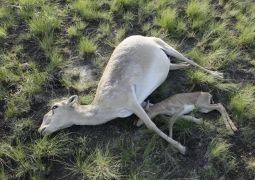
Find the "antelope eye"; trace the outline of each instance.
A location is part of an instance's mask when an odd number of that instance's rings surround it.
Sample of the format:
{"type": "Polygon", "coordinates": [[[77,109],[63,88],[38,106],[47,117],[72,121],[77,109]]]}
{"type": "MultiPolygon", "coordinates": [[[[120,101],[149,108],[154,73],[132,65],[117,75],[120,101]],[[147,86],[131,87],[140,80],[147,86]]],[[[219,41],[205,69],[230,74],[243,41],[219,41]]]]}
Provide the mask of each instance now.
{"type": "Polygon", "coordinates": [[[52,110],[59,108],[58,107],[58,105],[54,105],[52,108],[52,110]]]}

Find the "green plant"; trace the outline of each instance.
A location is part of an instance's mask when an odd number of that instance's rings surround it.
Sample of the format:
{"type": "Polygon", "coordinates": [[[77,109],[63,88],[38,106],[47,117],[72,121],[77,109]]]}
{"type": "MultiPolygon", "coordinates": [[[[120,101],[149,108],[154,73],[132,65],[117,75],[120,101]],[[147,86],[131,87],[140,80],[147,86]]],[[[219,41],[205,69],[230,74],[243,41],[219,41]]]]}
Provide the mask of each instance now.
{"type": "Polygon", "coordinates": [[[97,48],[97,46],[93,41],[88,38],[88,36],[82,36],[80,39],[80,41],[78,46],[80,54],[83,54],[88,53],[86,54],[94,53],[97,48]]]}
{"type": "Polygon", "coordinates": [[[188,73],[189,71],[189,75],[191,79],[191,80],[193,83],[198,85],[202,83],[206,83],[207,85],[211,85],[212,87],[216,85],[217,83],[216,79],[211,75],[209,75],[199,70],[195,69],[196,70],[189,70],[188,73]]]}
{"type": "Polygon", "coordinates": [[[54,30],[61,27],[60,26],[62,21],[59,15],[59,10],[58,12],[57,7],[53,7],[48,5],[44,5],[41,7],[41,11],[34,13],[33,12],[32,18],[29,22],[29,25],[28,23],[31,32],[36,35],[46,35],[46,36],[52,32],[54,30]]]}
{"type": "Polygon", "coordinates": [[[40,73],[36,67],[36,65],[32,63],[30,63],[30,67],[31,71],[28,71],[24,73],[23,81],[20,86],[21,91],[28,94],[36,94],[41,92],[42,90],[41,86],[44,81],[45,81],[46,77],[46,73],[41,72],[40,73]]]}
{"type": "Polygon", "coordinates": [[[135,0],[114,0],[116,4],[120,5],[118,6],[123,6],[127,8],[128,7],[132,8],[136,7],[137,3],[137,1],[135,0]]]}
{"type": "Polygon", "coordinates": [[[78,36],[81,30],[84,30],[87,25],[87,24],[79,20],[76,21],[79,21],[74,24],[75,25],[70,25],[67,30],[68,36],[72,37],[73,36],[78,36]]]}
{"type": "Polygon", "coordinates": [[[229,149],[231,146],[232,145],[228,143],[224,140],[221,138],[217,137],[213,139],[208,146],[206,154],[209,159],[213,161],[220,162],[226,162],[229,160],[227,159],[231,157],[229,150],[229,149]]]}
{"type": "Polygon", "coordinates": [[[51,157],[63,155],[69,153],[70,149],[69,150],[68,144],[70,143],[68,138],[68,134],[61,132],[63,133],[59,133],[54,137],[45,136],[39,139],[37,139],[28,146],[29,151],[32,153],[31,156],[34,160],[39,159],[43,157],[51,157]]]}
{"type": "Polygon", "coordinates": [[[11,14],[11,9],[6,3],[2,3],[1,7],[0,8],[0,45],[2,40],[2,39],[6,37],[6,31],[14,25],[15,21],[12,12],[11,14]]]}
{"type": "Polygon", "coordinates": [[[188,55],[190,58],[191,59],[195,61],[202,66],[206,65],[206,64],[208,60],[208,58],[202,51],[199,47],[196,47],[192,49],[188,54],[188,55]]]}
{"type": "Polygon", "coordinates": [[[66,76],[62,76],[62,80],[61,78],[62,83],[66,88],[70,88],[72,86],[72,82],[71,79],[66,76]]]}
{"type": "Polygon", "coordinates": [[[196,0],[192,0],[188,2],[186,10],[186,13],[189,18],[190,24],[191,22],[192,28],[194,28],[195,29],[204,27],[206,22],[210,19],[212,12],[211,8],[210,7],[209,1],[204,0],[202,1],[196,0]]]}
{"type": "Polygon", "coordinates": [[[18,94],[10,99],[9,100],[7,106],[5,110],[5,116],[8,117],[13,117],[15,115],[21,114],[28,111],[30,108],[29,104],[29,100],[25,94],[23,93],[18,93],[18,94]]]}
{"type": "Polygon", "coordinates": [[[113,179],[119,178],[120,161],[119,161],[117,157],[111,155],[111,154],[108,147],[106,147],[106,148],[103,152],[101,149],[97,148],[96,147],[95,151],[86,156],[85,155],[84,149],[78,149],[78,150],[74,157],[74,161],[70,164],[66,164],[66,169],[71,170],[72,175],[81,174],[83,178],[84,179],[90,179],[97,180],[110,179],[115,178],[113,179]]]}
{"type": "Polygon", "coordinates": [[[149,31],[151,27],[151,24],[149,23],[147,23],[142,26],[142,30],[145,32],[149,31]]]}
{"type": "Polygon", "coordinates": [[[50,60],[50,64],[48,66],[48,70],[52,70],[59,66],[61,65],[59,64],[61,64],[63,60],[63,56],[62,55],[57,48],[53,48],[51,54],[49,56],[50,60]]]}
{"type": "Polygon", "coordinates": [[[245,142],[251,144],[253,143],[253,139],[255,138],[255,131],[252,125],[248,125],[246,126],[242,129],[242,133],[244,137],[245,142]]]}
{"type": "Polygon", "coordinates": [[[246,163],[246,165],[248,169],[252,169],[254,172],[255,168],[255,162],[254,158],[249,159],[246,163]]]}
{"type": "Polygon", "coordinates": [[[201,175],[204,179],[218,179],[219,177],[219,172],[215,167],[214,168],[212,164],[209,164],[202,170],[201,175]]]}
{"type": "Polygon", "coordinates": [[[160,24],[163,28],[164,29],[168,31],[169,32],[173,32],[175,31],[176,19],[176,10],[174,9],[166,9],[162,11],[159,16],[159,20],[158,20],[160,24]]]}
{"type": "Polygon", "coordinates": [[[68,36],[72,37],[73,36],[78,36],[78,28],[74,25],[70,25],[72,26],[69,26],[67,30],[68,36]]]}
{"type": "Polygon", "coordinates": [[[180,119],[178,119],[174,125],[173,128],[174,132],[173,135],[176,139],[181,140],[179,139],[184,139],[184,143],[186,141],[186,137],[190,137],[192,134],[192,128],[194,125],[194,123],[193,122],[180,119]]]}
{"type": "Polygon", "coordinates": [[[36,129],[36,127],[33,121],[34,120],[32,120],[28,118],[24,118],[22,119],[18,119],[14,121],[13,133],[13,137],[14,139],[18,137],[18,138],[21,143],[25,143],[29,140],[31,139],[35,132],[34,129],[36,129]]]}
{"type": "Polygon", "coordinates": [[[118,29],[116,34],[115,41],[115,46],[116,46],[122,41],[125,34],[126,33],[126,29],[123,27],[119,29],[118,29]]]}
{"type": "Polygon", "coordinates": [[[41,40],[39,40],[39,44],[40,46],[44,51],[47,56],[49,56],[51,52],[52,47],[54,42],[54,35],[52,32],[48,34],[44,36],[43,36],[41,40]]]}
{"type": "MultiPolygon", "coordinates": [[[[55,179],[67,178],[76,179],[177,179],[231,179],[238,171],[238,177],[245,179],[253,179],[255,166],[253,157],[242,152],[254,147],[255,132],[254,113],[255,109],[253,81],[255,73],[254,48],[254,25],[255,15],[252,0],[241,2],[234,0],[220,1],[192,0],[188,1],[162,0],[153,1],[141,0],[68,0],[64,1],[36,0],[2,0],[0,7],[0,115],[1,122],[0,133],[0,179],[47,179],[55,169],[52,165],[60,167],[55,179]],[[197,159],[177,155],[170,145],[144,126],[140,128],[128,128],[137,117],[131,116],[120,122],[96,128],[95,136],[91,134],[90,127],[86,127],[87,132],[80,129],[78,133],[66,134],[62,132],[58,132],[46,137],[41,137],[37,131],[40,121],[48,107],[47,101],[58,101],[61,97],[76,93],[79,97],[79,104],[90,104],[93,100],[98,82],[88,80],[84,77],[79,69],[66,67],[83,67],[88,65],[92,70],[93,79],[98,80],[103,72],[113,50],[123,39],[132,34],[141,34],[160,38],[204,67],[226,73],[228,78],[223,81],[219,81],[193,67],[180,71],[170,71],[167,79],[153,94],[148,97],[152,102],[157,102],[166,98],[170,95],[181,92],[200,91],[212,91],[216,102],[221,101],[228,109],[230,116],[240,130],[235,139],[227,136],[225,124],[218,113],[211,113],[207,115],[193,112],[198,119],[201,115],[205,120],[199,125],[180,120],[175,123],[173,138],[182,143],[186,141],[192,157],[201,157],[197,159]],[[73,73],[67,73],[67,69],[72,69],[73,73]],[[105,136],[95,137],[102,132],[105,136]],[[206,156],[200,155],[207,149],[206,156]],[[235,157],[240,165],[236,166],[235,157]],[[241,147],[239,141],[243,142],[241,147]],[[96,148],[94,142],[98,144],[96,148]]],[[[164,116],[157,116],[153,122],[167,135],[169,127],[167,123],[169,118],[164,116]]],[[[67,130],[73,131],[77,126],[67,130]]],[[[170,57],[173,62],[178,61],[170,57]]]]}
{"type": "Polygon", "coordinates": [[[108,23],[100,23],[99,26],[99,32],[101,32],[101,37],[104,37],[109,35],[110,31],[110,24],[108,23]]]}
{"type": "Polygon", "coordinates": [[[2,44],[7,35],[6,28],[2,27],[0,27],[0,46],[2,44]]]}
{"type": "Polygon", "coordinates": [[[134,18],[134,16],[132,12],[131,11],[127,11],[129,12],[124,13],[123,18],[126,24],[130,24],[129,23],[131,24],[131,22],[134,18]]]}
{"type": "Polygon", "coordinates": [[[112,15],[111,12],[102,11],[100,8],[100,1],[96,1],[96,3],[93,1],[89,0],[83,1],[85,0],[76,0],[78,1],[73,1],[70,5],[71,9],[75,11],[78,11],[84,19],[95,19],[99,18],[107,20],[111,20],[112,19],[112,15]]]}
{"type": "Polygon", "coordinates": [[[233,96],[230,101],[230,108],[232,112],[233,115],[232,115],[237,122],[246,124],[248,120],[254,117],[252,112],[254,111],[255,105],[255,99],[254,97],[255,87],[248,84],[245,88],[240,90],[236,93],[233,96]]]}
{"type": "Polygon", "coordinates": [[[0,167],[0,179],[3,180],[8,180],[8,176],[5,172],[4,170],[4,166],[2,165],[0,165],[1,169],[0,167]]]}
{"type": "Polygon", "coordinates": [[[255,27],[253,26],[246,26],[246,27],[241,33],[239,37],[239,43],[242,44],[249,44],[253,43],[255,35],[254,31],[255,29],[255,27]]]}
{"type": "Polygon", "coordinates": [[[177,20],[177,24],[176,31],[179,33],[185,32],[187,30],[186,23],[185,24],[184,20],[177,20]]]}
{"type": "MultiPolygon", "coordinates": [[[[21,143],[22,136],[15,137],[13,140],[14,141],[13,145],[7,142],[3,142],[1,145],[1,153],[0,155],[11,158],[15,164],[16,169],[11,169],[17,178],[24,178],[28,173],[33,177],[41,177],[40,174],[35,175],[35,172],[44,171],[46,170],[45,164],[41,161],[43,157],[51,157],[60,155],[66,153],[68,149],[67,143],[68,139],[66,134],[61,133],[54,137],[50,139],[46,136],[41,139],[34,140],[35,136],[29,138],[34,139],[32,140],[30,146],[26,141],[29,140],[28,137],[25,142],[23,139],[21,143]]],[[[23,123],[30,122],[24,118],[23,123]]],[[[6,161],[5,165],[9,166],[10,162],[6,161]]]]}

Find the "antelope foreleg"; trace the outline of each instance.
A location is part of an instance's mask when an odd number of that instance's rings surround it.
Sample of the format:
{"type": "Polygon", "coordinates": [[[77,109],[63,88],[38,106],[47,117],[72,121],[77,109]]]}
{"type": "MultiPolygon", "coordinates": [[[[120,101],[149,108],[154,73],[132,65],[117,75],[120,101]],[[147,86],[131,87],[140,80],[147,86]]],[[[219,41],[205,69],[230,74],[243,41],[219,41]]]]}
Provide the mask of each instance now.
{"type": "Polygon", "coordinates": [[[158,128],[151,120],[144,110],[140,105],[137,100],[134,90],[134,87],[133,89],[133,93],[129,99],[128,105],[128,109],[137,115],[144,123],[147,127],[149,129],[154,131],[168,142],[175,148],[179,150],[183,155],[187,155],[188,153],[186,148],[176,141],[169,137],[159,129],[158,128]]]}

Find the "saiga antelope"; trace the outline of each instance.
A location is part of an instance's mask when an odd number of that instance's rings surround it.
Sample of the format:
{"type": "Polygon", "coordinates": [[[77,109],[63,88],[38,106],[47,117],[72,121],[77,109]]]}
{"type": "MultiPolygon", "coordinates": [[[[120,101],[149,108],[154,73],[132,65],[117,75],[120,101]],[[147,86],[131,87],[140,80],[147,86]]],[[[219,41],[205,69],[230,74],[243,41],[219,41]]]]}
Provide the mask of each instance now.
{"type": "MultiPolygon", "coordinates": [[[[211,111],[216,110],[220,112],[222,116],[226,126],[230,134],[233,134],[237,129],[232,121],[223,105],[220,103],[216,104],[212,104],[212,96],[210,93],[204,92],[194,92],[192,93],[184,93],[176,94],[150,107],[149,101],[147,101],[146,105],[145,110],[150,119],[154,119],[156,116],[161,114],[164,115],[168,115],[172,116],[169,120],[169,137],[172,138],[172,132],[173,126],[178,117],[180,117],[185,120],[192,121],[198,124],[202,123],[202,120],[196,118],[192,116],[184,115],[188,114],[196,108],[197,108],[199,112],[206,113],[210,112],[211,111]]],[[[141,126],[143,123],[142,119],[139,119],[136,124],[137,126],[141,126]]]]}
{"type": "Polygon", "coordinates": [[[127,117],[134,113],[141,119],[149,129],[156,132],[184,155],[186,152],[186,148],[162,132],[151,120],[141,106],[141,104],[145,99],[149,95],[165,80],[168,74],[169,70],[173,70],[181,68],[187,67],[187,63],[192,65],[201,69],[219,78],[223,78],[222,73],[205,69],[194,62],[184,57],[184,56],[160,39],[153,37],[146,37],[135,35],[137,36],[131,36],[122,41],[115,49],[105,69],[98,86],[94,100],[90,105],[73,105],[78,96],[71,96],[67,102],[56,103],[48,113],[43,117],[43,121],[38,131],[43,135],[50,134],[61,129],[74,125],[100,125],[118,117],[127,117]],[[174,64],[171,63],[167,55],[178,58],[186,63],[174,64]]]}

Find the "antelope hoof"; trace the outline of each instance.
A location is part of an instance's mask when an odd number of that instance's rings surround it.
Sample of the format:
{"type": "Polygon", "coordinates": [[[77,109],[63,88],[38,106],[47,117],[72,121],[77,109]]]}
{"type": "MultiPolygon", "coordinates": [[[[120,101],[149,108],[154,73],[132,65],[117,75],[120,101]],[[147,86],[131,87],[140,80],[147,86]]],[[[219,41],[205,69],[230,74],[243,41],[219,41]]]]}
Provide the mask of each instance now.
{"type": "Polygon", "coordinates": [[[179,151],[178,150],[177,155],[179,158],[183,158],[185,156],[189,156],[190,154],[188,149],[185,145],[185,149],[184,153],[183,153],[179,151]]]}
{"type": "Polygon", "coordinates": [[[181,155],[180,154],[184,156],[189,156],[190,154],[188,149],[187,146],[184,146],[185,149],[184,152],[179,151],[178,150],[174,148],[174,149],[178,151],[175,152],[177,152],[177,155],[181,155]]]}
{"type": "Polygon", "coordinates": [[[190,153],[187,147],[185,145],[185,154],[183,155],[188,156],[190,155],[190,153]]]}
{"type": "Polygon", "coordinates": [[[238,130],[235,126],[231,128],[234,132],[237,132],[238,130]]]}

